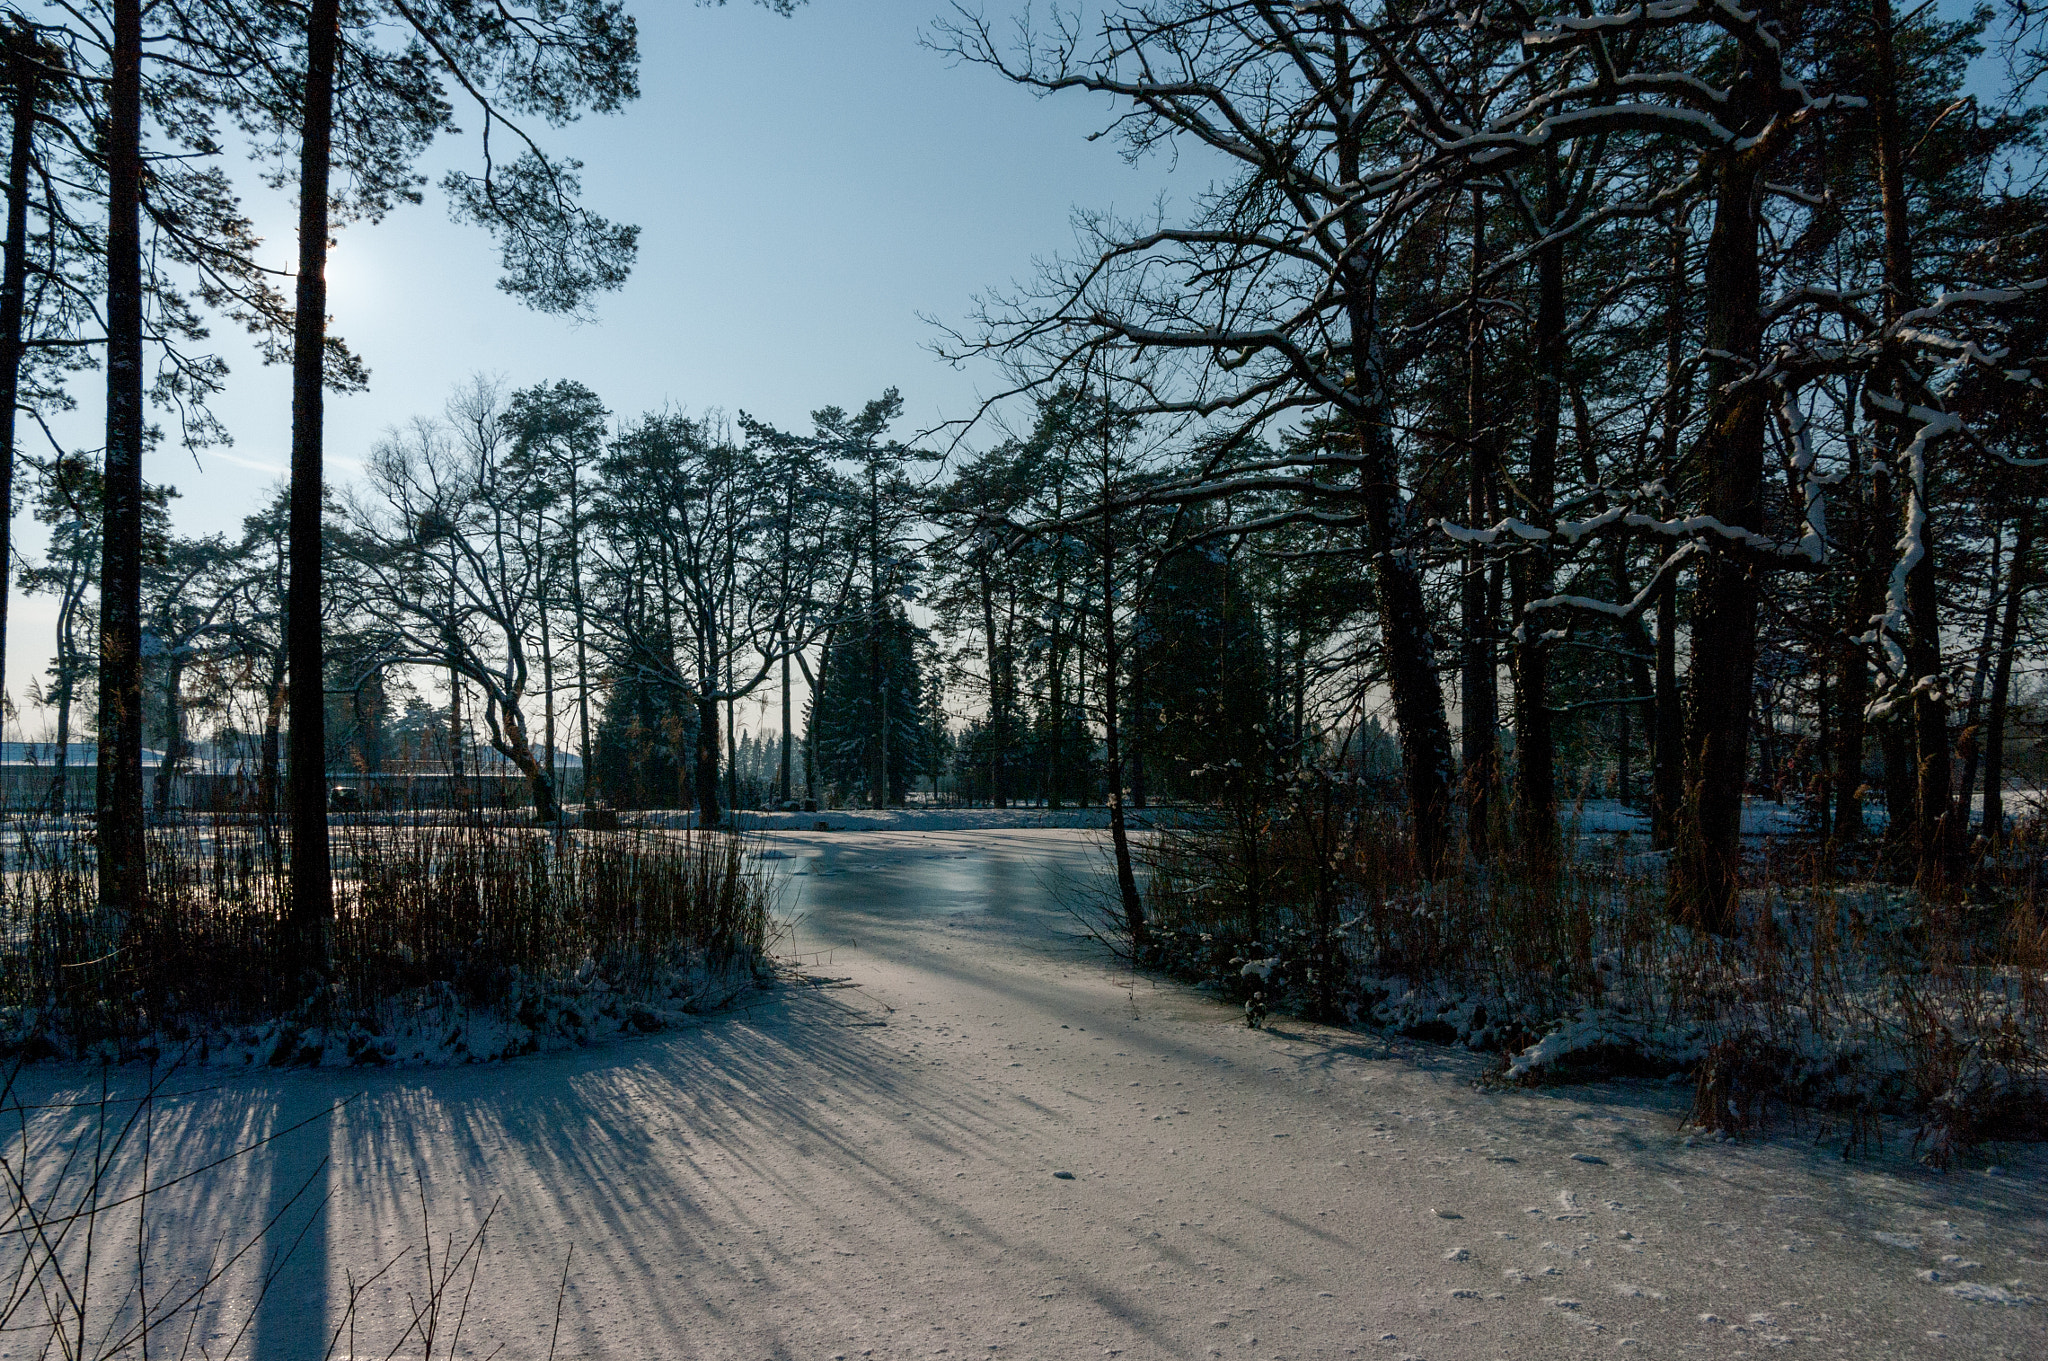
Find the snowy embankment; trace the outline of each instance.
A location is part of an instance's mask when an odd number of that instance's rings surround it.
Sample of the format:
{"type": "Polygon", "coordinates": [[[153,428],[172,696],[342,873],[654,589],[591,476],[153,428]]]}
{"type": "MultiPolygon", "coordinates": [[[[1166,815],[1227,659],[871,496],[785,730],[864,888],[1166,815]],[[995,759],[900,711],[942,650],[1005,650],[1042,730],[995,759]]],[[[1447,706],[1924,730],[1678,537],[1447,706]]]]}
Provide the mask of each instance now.
{"type": "MultiPolygon", "coordinates": [[[[1746,891],[1727,935],[1697,933],[1669,915],[1662,888],[1664,854],[1646,850],[1644,820],[1618,803],[1587,803],[1562,814],[1578,856],[1553,876],[1538,878],[1513,863],[1471,864],[1434,880],[1339,881],[1326,945],[1298,888],[1264,865],[1277,890],[1248,898],[1227,841],[1201,832],[1163,835],[1153,850],[1172,891],[1156,898],[1147,963],[1243,1006],[1250,1020],[1274,1011],[1343,1019],[1364,1029],[1467,1048],[1496,1059],[1492,1080],[1521,1085],[1585,1081],[1615,1074],[1683,1081],[1696,1088],[1701,1119],[1722,1129],[1746,1130],[1776,1106],[1824,1112],[1822,1128],[1849,1145],[1864,1139],[1874,1111],[1913,1118],[1917,1148],[1943,1164],[1978,1141],[2048,1134],[2048,1038],[2023,886],[1937,902],[1883,883],[1818,885],[1803,871],[1746,891]]],[[[1800,832],[1796,809],[1751,800],[1742,829],[1760,840],[1800,832]]],[[[1104,934],[1123,939],[1116,913],[1104,914],[1104,934]]]]}
{"type": "MultiPolygon", "coordinates": [[[[414,1068],[493,1062],[688,1027],[771,984],[768,971],[744,960],[722,968],[705,962],[668,970],[629,986],[609,981],[591,959],[566,977],[515,979],[506,998],[483,1005],[470,1004],[446,984],[425,989],[399,1002],[359,1009],[331,1020],[307,1012],[243,1026],[181,1025],[175,1034],[159,1034],[124,1045],[121,1057],[213,1070],[261,1067],[414,1068]]],[[[28,1050],[28,1044],[14,1043],[13,1052],[28,1050]]]]}
{"type": "MultiPolygon", "coordinates": [[[[441,1337],[464,1305],[460,1352],[536,1358],[993,1358],[1414,1357],[1445,1361],[1663,1354],[2031,1357],[2043,1354],[2048,1158],[2035,1148],[2005,1150],[2001,1167],[1937,1177],[1884,1155],[1846,1162],[1797,1134],[1730,1144],[1691,1140],[1677,1125],[1684,1101],[1659,1083],[1536,1091],[1479,1089],[1480,1059],[1455,1050],[1287,1021],[1250,1031],[1234,1009],[1186,988],[1133,976],[1083,940],[1049,882],[1093,869],[1094,839],[1072,832],[778,835],[812,986],[781,988],[695,1030],[501,1064],[408,1072],[270,1071],[208,1076],[154,1114],[157,1177],[169,1179],[346,1100],[325,1120],[152,1197],[151,1300],[248,1241],[194,1334],[214,1354],[247,1321],[240,1355],[290,1361],[322,1357],[357,1285],[355,1355],[386,1355],[425,1289],[428,1241],[437,1270],[488,1220],[472,1294],[447,1297],[441,1337]],[[259,1300],[258,1284],[324,1196],[327,1204],[259,1300]]],[[[28,1073],[31,1134],[63,1149],[91,1130],[100,1074],[52,1067],[28,1073]]],[[[109,1224],[94,1307],[122,1308],[134,1252],[109,1224]]],[[[135,1185],[137,1145],[109,1168],[105,1196],[135,1185]]],[[[117,1097],[142,1076],[116,1070],[117,1097]]]]}

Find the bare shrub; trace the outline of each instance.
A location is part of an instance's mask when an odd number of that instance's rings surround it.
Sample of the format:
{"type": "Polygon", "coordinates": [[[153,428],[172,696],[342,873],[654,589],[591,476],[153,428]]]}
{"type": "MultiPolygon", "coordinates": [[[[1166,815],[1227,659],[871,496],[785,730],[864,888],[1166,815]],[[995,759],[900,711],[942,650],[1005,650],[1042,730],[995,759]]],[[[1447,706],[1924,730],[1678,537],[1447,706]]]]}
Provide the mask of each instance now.
{"type": "Polygon", "coordinates": [[[127,910],[104,910],[98,900],[90,829],[49,819],[20,819],[4,830],[7,948],[0,955],[0,1012],[7,1046],[19,1054],[141,1054],[206,1033],[292,1016],[324,1030],[382,1013],[448,1004],[513,1012],[551,987],[602,988],[619,997],[676,996],[686,977],[747,976],[765,960],[771,892],[738,836],[714,831],[554,831],[511,823],[423,815],[408,821],[350,818],[334,827],[335,903],[327,987],[311,998],[297,979],[289,922],[289,845],[271,822],[231,816],[188,818],[150,828],[150,899],[127,910]]]}
{"type": "Polygon", "coordinates": [[[1575,855],[1524,855],[1496,828],[1490,860],[1466,859],[1432,880],[1418,874],[1399,817],[1363,792],[1324,783],[1313,798],[1276,797],[1258,820],[1239,813],[1187,817],[1149,833],[1139,849],[1160,967],[1261,1006],[1502,1054],[1502,1078],[1524,1084],[1612,1073],[1691,1074],[1697,1088],[1692,1123],[1733,1135],[1760,1129],[1774,1106],[1820,1111],[1845,1124],[1852,1147],[1872,1143],[1880,1110],[1918,1119],[1917,1149],[1936,1165],[1989,1138],[2040,1138],[2048,1128],[2048,938],[2040,905],[2048,877],[2039,829],[2026,829],[1989,850],[1970,883],[1903,887],[1838,875],[1825,847],[1796,838],[1763,841],[1748,865],[1738,906],[1715,933],[1693,928],[1666,898],[1662,855],[1644,854],[1625,836],[1567,833],[1575,855]]]}

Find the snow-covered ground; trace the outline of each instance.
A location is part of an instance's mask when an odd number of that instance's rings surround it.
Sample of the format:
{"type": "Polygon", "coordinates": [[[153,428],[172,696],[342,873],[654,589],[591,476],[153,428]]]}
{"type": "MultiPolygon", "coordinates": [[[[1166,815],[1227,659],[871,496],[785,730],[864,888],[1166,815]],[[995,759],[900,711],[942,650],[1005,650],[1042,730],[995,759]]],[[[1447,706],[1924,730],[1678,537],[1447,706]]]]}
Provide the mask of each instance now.
{"type": "MultiPolygon", "coordinates": [[[[156,1117],[156,1172],[197,1164],[349,1096],[333,1118],[152,1201],[159,1255],[199,1261],[219,1236],[287,1243],[299,1220],[262,1227],[302,1184],[328,1206],[261,1304],[239,1354],[280,1359],[321,1356],[349,1283],[411,1248],[363,1297],[356,1355],[385,1355],[407,1292],[420,1295],[427,1221],[437,1264],[496,1206],[457,1354],[545,1357],[560,1299],[563,1358],[1424,1357],[1741,1356],[1772,1350],[1857,1357],[2039,1357],[2047,1353],[2048,1164],[2037,1148],[1996,1150],[2003,1165],[1934,1176],[1893,1155],[1846,1162],[1807,1130],[1753,1144],[1692,1143],[1676,1128],[1685,1093],[1656,1083],[1497,1094],[1475,1088],[1479,1061],[1453,1051],[1285,1021],[1251,1032],[1233,1007],[1111,967],[1053,891],[1094,864],[1094,837],[1065,830],[781,832],[765,848],[790,878],[791,954],[823,985],[784,987],[701,1029],[497,1064],[432,1071],[207,1073],[156,1117]]],[[[98,1079],[50,1068],[29,1075],[40,1100],[95,1096],[98,1079]]],[[[225,1334],[254,1291],[252,1257],[211,1326],[225,1334]]],[[[83,1128],[81,1112],[39,1114],[83,1128]]]]}

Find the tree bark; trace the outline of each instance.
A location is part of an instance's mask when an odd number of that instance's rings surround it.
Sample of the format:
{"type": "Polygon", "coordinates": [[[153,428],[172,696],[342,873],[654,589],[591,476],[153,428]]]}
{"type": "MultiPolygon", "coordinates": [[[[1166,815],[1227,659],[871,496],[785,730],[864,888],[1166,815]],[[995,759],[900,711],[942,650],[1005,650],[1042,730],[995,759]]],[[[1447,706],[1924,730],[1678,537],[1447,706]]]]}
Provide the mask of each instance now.
{"type": "Polygon", "coordinates": [[[1982,752],[1980,721],[1988,672],[1992,664],[1991,652],[1997,637],[2002,596],[1999,587],[2002,550],[2004,546],[2004,525],[1994,521],[1992,528],[1992,555],[1987,576],[1986,599],[1980,644],[1972,671],[1972,680],[1960,744],[1964,749],[1964,762],[1955,797],[1959,822],[1958,835],[1967,835],[1972,819],[1976,780],[1980,769],[1982,752]]]}
{"type": "Polygon", "coordinates": [[[164,749],[154,782],[153,797],[154,811],[160,815],[169,812],[174,781],[185,755],[184,718],[181,691],[185,662],[175,649],[165,665],[167,673],[163,690],[166,736],[164,749]]]}
{"type": "Polygon", "coordinates": [[[450,789],[451,809],[465,812],[471,805],[464,767],[464,723],[462,711],[462,684],[460,675],[453,665],[451,660],[449,671],[450,709],[449,733],[450,789]]]}
{"type": "Polygon", "coordinates": [[[1120,648],[1115,619],[1114,557],[1115,546],[1106,521],[1103,530],[1101,566],[1104,666],[1102,701],[1105,729],[1105,751],[1112,844],[1120,901],[1135,960],[1144,958],[1150,947],[1148,921],[1136,883],[1128,836],[1123,791],[1124,771],[1118,715],[1120,648]]]}
{"type": "Polygon", "coordinates": [[[556,788],[548,770],[534,754],[523,720],[515,706],[493,702],[486,715],[492,729],[493,746],[517,768],[528,783],[537,822],[554,823],[561,813],[556,788]]]}
{"type": "Polygon", "coordinates": [[[2004,835],[2003,787],[2004,781],[2004,750],[2009,707],[2012,666],[2017,645],[2024,590],[2029,584],[2029,562],[2034,544],[2035,520],[2032,506],[2023,506],[2018,515],[2017,537],[2008,569],[2004,614],[2000,630],[1983,746],[1983,831],[1995,841],[2004,835]]]}
{"type": "Polygon", "coordinates": [[[11,537],[14,462],[20,373],[26,350],[24,327],[30,164],[34,154],[34,132],[42,75],[32,53],[25,51],[31,37],[26,25],[10,25],[5,39],[9,58],[9,83],[13,93],[4,264],[0,264],[0,698],[5,696],[5,657],[9,598],[12,580],[11,537]]]}
{"type": "MultiPolygon", "coordinates": [[[[1655,695],[1651,673],[1653,646],[1640,617],[1629,619],[1617,633],[1629,655],[1623,661],[1622,668],[1628,695],[1651,697],[1641,710],[1646,729],[1645,736],[1653,736],[1655,728],[1655,695]]],[[[1633,706],[1623,705],[1619,713],[1618,758],[1617,763],[1618,797],[1627,801],[1633,788],[1633,706]]],[[[1627,599],[1627,566],[1625,541],[1615,540],[1613,569],[1617,599],[1627,599]]]]}
{"type": "MultiPolygon", "coordinates": [[[[1414,852],[1422,874],[1433,878],[1443,868],[1449,847],[1451,750],[1446,709],[1436,672],[1435,645],[1422,586],[1421,568],[1409,540],[1409,512],[1401,496],[1399,456],[1392,437],[1396,414],[1379,342],[1376,286],[1371,271],[1378,245],[1362,211],[1352,207],[1341,215],[1346,264],[1341,271],[1355,407],[1352,434],[1360,449],[1359,489],[1390,693],[1398,727],[1414,852]]],[[[1335,76],[1333,90],[1339,108],[1356,107],[1347,38],[1334,12],[1329,18],[1335,76]]],[[[1337,164],[1341,183],[1358,183],[1361,171],[1360,139],[1347,131],[1336,139],[1337,164]]]]}
{"type": "Polygon", "coordinates": [[[311,0],[307,21],[307,55],[299,178],[299,250],[294,328],[288,608],[289,762],[291,837],[291,916],[303,967],[310,979],[327,974],[333,899],[327,816],[322,558],[325,315],[334,76],[339,42],[339,0],[311,0]]]}
{"type": "Polygon", "coordinates": [[[1683,709],[1676,667],[1677,602],[1675,580],[1667,576],[1656,593],[1657,635],[1655,640],[1653,722],[1652,848],[1666,851],[1676,845],[1678,827],[1684,800],[1684,773],[1685,767],[1683,709]]]}
{"type": "Polygon", "coordinates": [[[1006,680],[1007,655],[1001,647],[994,612],[994,588],[987,563],[983,561],[978,564],[985,638],[990,702],[990,756],[989,760],[990,802],[993,808],[1007,807],[1007,794],[1003,779],[1008,751],[1008,692],[1006,680]]]}
{"type": "Polygon", "coordinates": [[[259,756],[258,797],[261,816],[267,822],[279,812],[281,792],[281,733],[286,694],[286,653],[281,647],[273,656],[265,696],[264,722],[259,756]]]}
{"type": "MultiPolygon", "coordinates": [[[[1483,862],[1488,858],[1494,793],[1499,779],[1498,688],[1496,656],[1492,639],[1495,623],[1488,608],[1487,559],[1475,543],[1466,552],[1461,583],[1461,611],[1464,636],[1461,663],[1462,756],[1467,845],[1474,857],[1483,862]]],[[[1486,433],[1484,326],[1477,293],[1479,276],[1484,264],[1485,203],[1481,190],[1472,191],[1473,218],[1471,260],[1473,296],[1468,300],[1466,347],[1466,447],[1468,515],[1475,527],[1490,522],[1493,511],[1491,444],[1486,433]]]]}
{"type": "Polygon", "coordinates": [[[1395,717],[1398,729],[1417,866],[1432,878],[1443,868],[1448,848],[1450,744],[1445,709],[1435,669],[1435,651],[1418,564],[1406,539],[1407,511],[1399,496],[1397,456],[1391,440],[1392,406],[1385,393],[1376,340],[1365,339],[1352,345],[1361,389],[1377,394],[1372,413],[1359,417],[1354,430],[1364,457],[1361,478],[1375,593],[1395,717]]]}
{"type": "Polygon", "coordinates": [[[570,579],[572,610],[574,615],[578,695],[579,755],[582,765],[584,785],[582,795],[586,806],[595,800],[595,787],[592,764],[589,695],[589,666],[587,646],[586,609],[580,574],[581,486],[580,471],[572,462],[569,487],[571,520],[570,557],[570,579]]]}
{"type": "MultiPolygon", "coordinates": [[[[1877,528],[1885,519],[1882,503],[1885,484],[1881,465],[1870,470],[1867,479],[1862,463],[1864,444],[1853,429],[1853,420],[1849,432],[1849,484],[1856,489],[1855,518],[1849,527],[1856,550],[1846,616],[1838,641],[1839,658],[1835,685],[1834,836],[1839,845],[1855,843],[1866,835],[1863,802],[1863,766],[1869,730],[1866,713],[1870,700],[1869,666],[1863,645],[1855,640],[1868,628],[1882,598],[1883,578],[1877,563],[1884,546],[1877,528]]],[[[1853,396],[1847,409],[1854,411],[1853,396]]]]}
{"type": "Polygon", "coordinates": [[[559,796],[561,788],[560,765],[556,729],[555,690],[552,641],[546,597],[544,592],[539,613],[541,658],[543,675],[543,741],[547,756],[547,768],[551,786],[558,796],[555,816],[546,820],[553,821],[559,818],[559,796]]]}
{"type": "Polygon", "coordinates": [[[64,635],[64,625],[60,624],[60,650],[57,692],[53,697],[56,714],[56,743],[53,758],[53,774],[50,795],[50,810],[54,816],[63,817],[69,809],[69,748],[71,740],[71,718],[75,700],[74,663],[65,654],[61,641],[64,635]]]}
{"type": "MultiPolygon", "coordinates": [[[[1661,850],[1674,848],[1684,801],[1685,754],[1683,712],[1676,667],[1677,602],[1676,579],[1667,575],[1656,594],[1657,625],[1652,732],[1653,763],[1651,804],[1652,847],[1661,850]]],[[[1684,305],[1688,283],[1686,217],[1682,209],[1672,223],[1670,238],[1670,268],[1665,331],[1666,388],[1660,435],[1660,472],[1666,488],[1676,494],[1682,429],[1689,415],[1690,382],[1686,361],[1684,305]]]]}
{"type": "Polygon", "coordinates": [[[697,732],[694,752],[695,756],[694,793],[697,804],[697,824],[700,829],[720,825],[723,816],[719,791],[719,719],[717,698],[710,697],[708,685],[705,694],[697,699],[697,732]]]}
{"type": "Polygon", "coordinates": [[[782,635],[783,656],[781,660],[781,746],[779,756],[778,803],[788,803],[792,798],[793,724],[791,710],[792,698],[791,665],[788,634],[786,628],[782,635]]]}
{"type": "MultiPolygon", "coordinates": [[[[1513,651],[1515,690],[1515,812],[1523,853],[1545,863],[1555,855],[1558,834],[1554,736],[1549,691],[1549,653],[1533,620],[1523,614],[1531,602],[1551,595],[1552,572],[1548,558],[1541,550],[1516,556],[1511,576],[1518,638],[1513,651]]],[[[1531,513],[1548,518],[1553,513],[1566,355],[1563,242],[1555,242],[1536,253],[1537,282],[1533,422],[1523,489],[1531,513]]],[[[1547,230],[1563,209],[1555,149],[1543,155],[1546,185],[1544,226],[1547,230]]]]}
{"type": "MultiPolygon", "coordinates": [[[[1939,877],[1953,869],[1961,831],[1952,813],[1952,772],[1946,683],[1941,660],[1935,542],[1922,479],[1902,466],[1906,494],[1901,497],[1902,528],[1918,544],[1919,554],[1906,576],[1907,637],[1904,649],[1909,674],[1900,681],[1911,688],[1911,725],[1914,759],[1913,842],[1921,875],[1939,877]]],[[[1903,179],[1904,156],[1891,0],[1872,0],[1875,145],[1884,237],[1885,315],[1890,324],[1916,303],[1910,213],[1903,179]]],[[[1892,394],[1901,400],[1910,399],[1900,383],[1892,394]]]]}
{"type": "Polygon", "coordinates": [[[143,499],[142,463],[145,434],[140,206],[142,187],[141,122],[142,0],[114,0],[105,142],[108,182],[106,309],[107,381],[101,591],[98,761],[96,780],[98,884],[102,908],[126,913],[141,908],[147,896],[147,879],[142,772],[140,606],[143,499]]]}
{"type": "MultiPolygon", "coordinates": [[[[1740,835],[1756,656],[1760,583],[1754,566],[1729,552],[1716,550],[1699,570],[1692,609],[1685,740],[1688,811],[1672,863],[1671,904],[1681,917],[1709,931],[1724,932],[1733,925],[1740,861],[1740,835]]],[[[1712,396],[1693,466],[1703,486],[1702,510],[1728,525],[1756,528],[1763,523],[1763,458],[1767,420],[1764,388],[1751,378],[1762,335],[1758,195],[1763,159],[1755,149],[1722,157],[1715,171],[1715,214],[1705,259],[1704,324],[1712,396]]]]}
{"type": "Polygon", "coordinates": [[[1125,759],[1128,766],[1131,791],[1130,806],[1143,810],[1149,806],[1145,758],[1145,737],[1148,720],[1145,697],[1146,657],[1141,649],[1131,665],[1130,687],[1132,694],[1129,731],[1129,752],[1125,759]]]}

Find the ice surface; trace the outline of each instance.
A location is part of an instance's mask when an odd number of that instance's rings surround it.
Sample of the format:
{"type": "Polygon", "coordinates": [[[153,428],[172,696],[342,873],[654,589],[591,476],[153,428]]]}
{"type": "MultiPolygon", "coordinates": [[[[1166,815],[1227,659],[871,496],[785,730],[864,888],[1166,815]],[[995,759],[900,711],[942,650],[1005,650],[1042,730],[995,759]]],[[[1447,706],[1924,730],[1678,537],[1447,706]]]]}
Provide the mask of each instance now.
{"type": "MultiPolygon", "coordinates": [[[[2044,1355],[2037,1232],[2048,1212],[2039,1150],[2001,1149],[2005,1178],[1925,1175],[1902,1158],[1845,1162],[1803,1128],[1771,1141],[1686,1147],[1676,1123],[1688,1095],[1656,1083],[1502,1092],[1477,1088],[1482,1059],[1451,1050],[1278,1019],[1254,1032],[1233,1006],[1113,967],[1052,889],[1098,862],[1090,836],[1061,830],[778,833],[796,931],[786,948],[823,984],[784,988],[703,1028],[495,1064],[435,1070],[208,1073],[157,1114],[156,1170],[189,1167],[350,1095],[340,1115],[155,1199],[158,1291],[223,1235],[252,1235],[302,1182],[329,1205],[260,1308],[239,1354],[283,1361],[320,1356],[353,1278],[412,1251],[365,1294],[355,1355],[384,1355],[422,1271],[422,1201],[440,1255],[495,1210],[463,1331],[461,1354],[545,1357],[560,1293],[562,1357],[1263,1357],[1579,1358],[1640,1338],[1645,1353],[1723,1356],[1793,1342],[1794,1354],[1918,1355],[2011,1356],[2044,1355]],[[1982,1272],[1945,1262],[1962,1238],[1982,1272]]],[[[96,1098],[96,1073],[41,1067],[28,1075],[38,1101],[96,1098]]],[[[217,1343],[249,1308],[258,1253],[211,1317],[217,1343]]],[[[86,1114],[68,1107],[36,1115],[83,1131],[86,1114]]]]}

